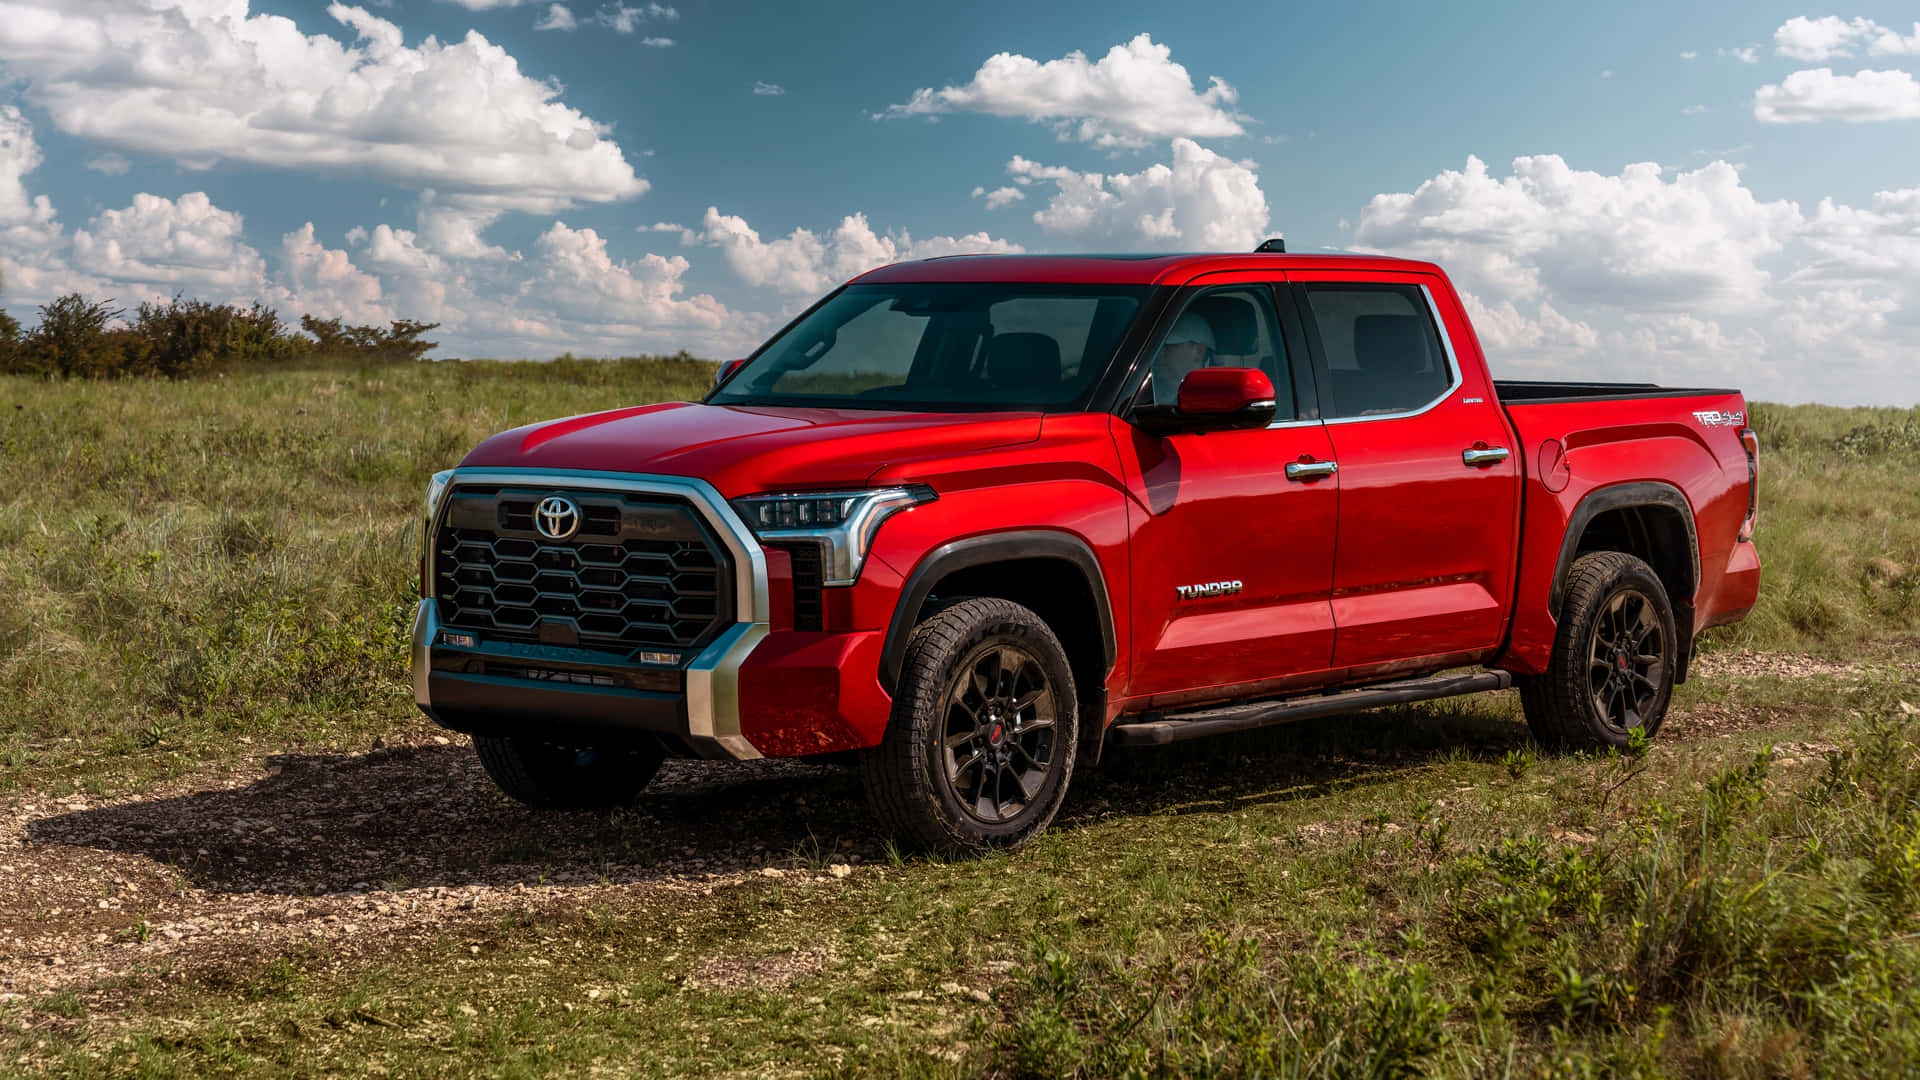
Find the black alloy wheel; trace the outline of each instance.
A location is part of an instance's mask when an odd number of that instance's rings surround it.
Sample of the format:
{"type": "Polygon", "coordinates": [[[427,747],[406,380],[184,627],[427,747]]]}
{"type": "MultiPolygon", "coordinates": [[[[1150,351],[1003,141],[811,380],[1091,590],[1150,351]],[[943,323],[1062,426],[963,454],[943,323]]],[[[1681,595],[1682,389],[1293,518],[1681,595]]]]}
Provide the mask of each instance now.
{"type": "Polygon", "coordinates": [[[1665,635],[1653,601],[1642,592],[1632,588],[1615,591],[1595,622],[1589,651],[1590,665],[1589,680],[1596,714],[1613,729],[1623,734],[1642,726],[1654,702],[1661,697],[1665,680],[1665,635]]]}
{"type": "Polygon", "coordinates": [[[1598,551],[1578,556],[1567,573],[1553,647],[1544,672],[1516,678],[1526,719],[1536,738],[1547,746],[1568,749],[1625,749],[1637,733],[1650,738],[1659,728],[1671,700],[1680,642],[1669,596],[1661,579],[1645,561],[1626,552],[1598,551]]]}
{"type": "Polygon", "coordinates": [[[1015,640],[998,640],[978,646],[956,671],[947,692],[942,740],[946,780],[956,800],[971,817],[990,825],[1004,824],[1024,813],[1043,789],[1054,767],[1057,726],[1056,698],[1040,660],[1015,640]]]}
{"type": "Polygon", "coordinates": [[[1014,850],[1044,829],[1057,814],[1074,771],[1080,716],[1072,666],[1056,634],[1033,610],[1002,598],[970,598],[950,600],[915,626],[905,651],[890,721],[879,745],[861,752],[860,771],[871,804],[884,827],[920,847],[948,856],[1014,850]]]}

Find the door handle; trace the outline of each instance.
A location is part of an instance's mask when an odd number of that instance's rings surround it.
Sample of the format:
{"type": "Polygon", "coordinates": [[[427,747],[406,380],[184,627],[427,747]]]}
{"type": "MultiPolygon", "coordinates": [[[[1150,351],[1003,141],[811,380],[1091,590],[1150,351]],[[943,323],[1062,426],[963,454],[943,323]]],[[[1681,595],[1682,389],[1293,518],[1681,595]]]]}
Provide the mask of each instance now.
{"type": "Polygon", "coordinates": [[[1310,481],[1334,475],[1338,469],[1337,463],[1330,461],[1316,461],[1312,462],[1290,462],[1285,467],[1285,475],[1289,481],[1310,481]]]}
{"type": "Polygon", "coordinates": [[[1476,467],[1491,465],[1506,460],[1510,455],[1509,449],[1502,447],[1486,447],[1482,446],[1463,450],[1462,455],[1463,462],[1467,465],[1476,467]]]}

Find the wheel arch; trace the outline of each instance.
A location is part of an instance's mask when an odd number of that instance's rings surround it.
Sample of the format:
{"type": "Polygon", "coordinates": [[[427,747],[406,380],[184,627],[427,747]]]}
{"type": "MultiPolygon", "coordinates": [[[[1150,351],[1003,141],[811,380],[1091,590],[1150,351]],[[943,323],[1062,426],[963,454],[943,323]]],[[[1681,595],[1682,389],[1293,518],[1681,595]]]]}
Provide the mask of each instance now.
{"type": "Polygon", "coordinates": [[[1684,680],[1692,648],[1694,617],[1693,599],[1700,580],[1700,556],[1693,508],[1683,493],[1671,484],[1647,481],[1612,485],[1590,492],[1579,501],[1568,521],[1549,593],[1550,609],[1558,619],[1571,566],[1578,557],[1592,551],[1619,551],[1643,559],[1654,571],[1669,595],[1679,639],[1678,681],[1684,680]]]}
{"type": "MultiPolygon", "coordinates": [[[[890,694],[896,690],[910,635],[931,601],[954,595],[997,597],[1026,606],[1045,620],[1066,649],[1082,702],[1103,702],[1105,681],[1117,658],[1117,640],[1110,599],[1099,560],[1087,542],[1065,531],[1024,530],[968,537],[944,544],[925,555],[907,577],[887,629],[880,660],[880,681],[890,694]]],[[[1098,729],[1101,718],[1095,714],[1092,725],[1098,729]]]]}

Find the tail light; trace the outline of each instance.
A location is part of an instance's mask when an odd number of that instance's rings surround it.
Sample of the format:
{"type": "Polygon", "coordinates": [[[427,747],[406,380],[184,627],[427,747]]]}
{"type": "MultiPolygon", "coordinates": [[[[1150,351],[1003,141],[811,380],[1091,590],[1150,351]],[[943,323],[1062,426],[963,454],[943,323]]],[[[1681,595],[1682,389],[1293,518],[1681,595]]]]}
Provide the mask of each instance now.
{"type": "Polygon", "coordinates": [[[1750,428],[1742,428],[1738,434],[1745,451],[1748,467],[1748,506],[1745,519],[1742,524],[1738,539],[1743,542],[1749,541],[1753,538],[1757,515],[1757,459],[1759,447],[1757,434],[1750,428]]]}

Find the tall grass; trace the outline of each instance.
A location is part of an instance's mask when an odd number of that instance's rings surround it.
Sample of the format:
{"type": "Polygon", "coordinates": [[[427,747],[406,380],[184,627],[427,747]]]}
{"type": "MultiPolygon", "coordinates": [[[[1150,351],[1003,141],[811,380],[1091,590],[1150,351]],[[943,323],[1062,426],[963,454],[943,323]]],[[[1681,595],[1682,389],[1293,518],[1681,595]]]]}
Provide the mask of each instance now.
{"type": "Polygon", "coordinates": [[[1761,602],[1745,622],[1717,636],[1719,641],[1751,648],[1820,650],[1843,647],[1874,638],[1899,640],[1920,631],[1920,475],[1920,409],[1839,408],[1819,405],[1788,407],[1759,404],[1750,411],[1762,444],[1758,543],[1765,573],[1761,602]]]}
{"type": "MultiPolygon", "coordinates": [[[[1597,809],[1587,831],[1541,836],[1542,810],[1519,810],[1487,840],[1453,841],[1428,802],[1381,812],[1396,827],[1337,851],[1304,853],[1288,861],[1293,877],[1326,884],[1305,897],[1337,909],[1341,881],[1406,922],[1396,941],[1329,933],[1304,941],[1272,938],[1272,919],[1253,912],[1152,945],[1090,950],[1041,939],[994,1058],[1012,1075],[1036,1077],[1184,1076],[1365,1077],[1516,1075],[1560,1077],[1669,1076],[1912,1076],[1920,1041],[1920,722],[1884,697],[1817,769],[1776,778],[1771,748],[1732,762],[1693,785],[1663,789],[1645,781],[1615,810],[1597,809]]],[[[1595,780],[1606,791],[1633,784],[1649,766],[1634,752],[1600,763],[1595,780]]]]}
{"type": "Polygon", "coordinates": [[[418,502],[425,478],[489,434],[536,420],[625,404],[699,395],[712,366],[695,360],[638,358],[628,361],[539,364],[471,363],[243,374],[189,383],[64,381],[0,376],[0,765],[0,784],[19,783],[26,770],[112,787],[188,764],[235,736],[322,743],[379,730],[413,715],[405,680],[407,614],[415,592],[418,502]]]}

